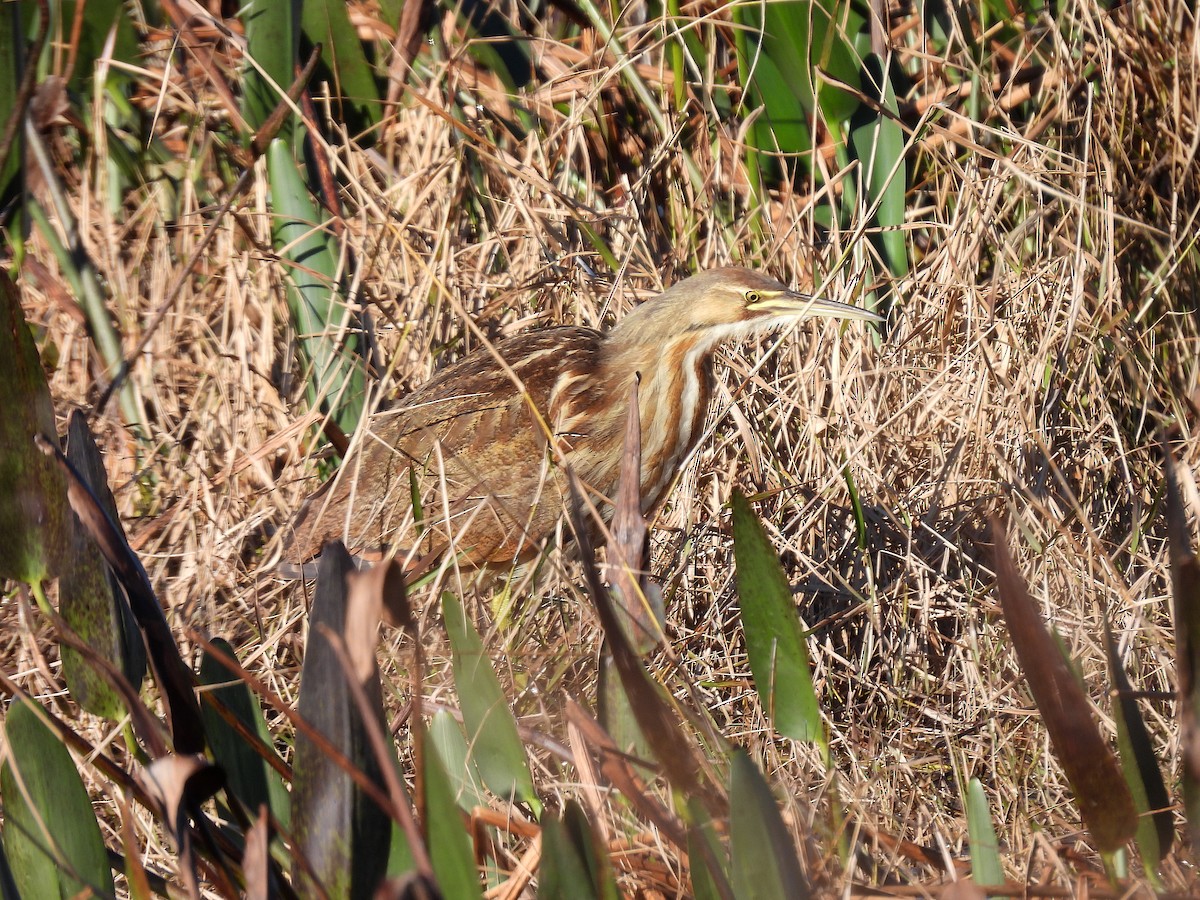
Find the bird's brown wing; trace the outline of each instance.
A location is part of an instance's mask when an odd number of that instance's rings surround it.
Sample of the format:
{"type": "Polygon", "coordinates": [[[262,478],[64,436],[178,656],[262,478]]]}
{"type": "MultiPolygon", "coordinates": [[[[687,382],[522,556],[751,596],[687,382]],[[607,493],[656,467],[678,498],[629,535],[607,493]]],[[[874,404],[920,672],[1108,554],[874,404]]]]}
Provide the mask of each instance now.
{"type": "Polygon", "coordinates": [[[315,556],[326,541],[341,537],[354,552],[412,546],[420,532],[423,553],[442,552],[452,545],[468,564],[502,563],[530,556],[556,524],[562,508],[560,487],[553,476],[547,437],[552,389],[564,370],[575,370],[599,354],[600,334],[591,329],[562,326],[515,336],[496,344],[496,352],[513,371],[510,375],[489,350],[478,351],[448,368],[406,398],[398,408],[373,415],[336,476],[306,501],[295,521],[284,555],[289,562],[302,563],[315,556]],[[413,485],[421,495],[421,526],[414,528],[413,485]]]}

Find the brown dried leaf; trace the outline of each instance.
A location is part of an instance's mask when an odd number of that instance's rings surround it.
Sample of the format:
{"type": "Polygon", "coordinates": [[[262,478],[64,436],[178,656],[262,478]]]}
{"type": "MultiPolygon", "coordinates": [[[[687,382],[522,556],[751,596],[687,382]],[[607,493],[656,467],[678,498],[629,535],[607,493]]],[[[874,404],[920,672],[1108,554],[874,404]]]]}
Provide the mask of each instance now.
{"type": "Polygon", "coordinates": [[[640,485],[641,475],[641,440],[637,377],[631,386],[623,453],[608,551],[610,562],[608,567],[610,584],[624,632],[636,651],[643,655],[654,649],[663,638],[663,614],[661,593],[648,577],[649,531],[642,509],[640,485]]]}
{"type": "Polygon", "coordinates": [[[1035,605],[1008,549],[1004,523],[998,518],[991,519],[997,590],[1013,644],[1057,757],[1071,785],[1083,819],[1101,852],[1114,852],[1131,839],[1136,827],[1136,811],[1116,758],[1097,727],[1087,697],[1035,605]]]}

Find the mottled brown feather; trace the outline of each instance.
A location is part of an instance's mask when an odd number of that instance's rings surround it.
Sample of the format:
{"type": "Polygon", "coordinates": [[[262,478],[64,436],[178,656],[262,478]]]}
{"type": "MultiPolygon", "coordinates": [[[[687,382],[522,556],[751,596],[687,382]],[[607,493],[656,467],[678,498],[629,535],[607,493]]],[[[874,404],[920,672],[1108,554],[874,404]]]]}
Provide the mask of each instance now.
{"type": "Polygon", "coordinates": [[[412,512],[409,467],[415,472],[425,500],[426,548],[430,553],[446,549],[452,540],[468,564],[501,563],[531,556],[541,538],[555,526],[562,505],[546,434],[551,391],[567,366],[593,364],[599,350],[602,333],[588,328],[557,327],[511,337],[495,344],[496,355],[482,349],[451,366],[408,396],[399,407],[373,415],[359,444],[336,475],[303,505],[284,556],[291,562],[303,562],[315,556],[326,541],[341,537],[355,550],[384,550],[406,535],[395,534],[412,512]],[[497,362],[497,356],[508,362],[526,392],[519,393],[510,374],[497,362]],[[450,510],[448,523],[443,511],[443,499],[450,510]]]}

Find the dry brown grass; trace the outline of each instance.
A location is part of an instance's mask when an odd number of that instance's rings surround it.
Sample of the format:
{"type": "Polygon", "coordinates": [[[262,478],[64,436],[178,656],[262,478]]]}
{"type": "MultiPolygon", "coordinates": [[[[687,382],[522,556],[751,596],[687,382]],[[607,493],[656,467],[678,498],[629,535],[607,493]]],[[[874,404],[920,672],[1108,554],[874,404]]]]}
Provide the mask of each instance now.
{"type": "MultiPolygon", "coordinates": [[[[1090,694],[1108,715],[1100,618],[1110,617],[1138,689],[1174,690],[1157,427],[1170,421],[1181,429],[1177,450],[1193,469],[1200,461],[1194,430],[1197,390],[1197,51],[1194,11],[1176,0],[1106,12],[1085,1],[1067,6],[1079,44],[1056,46],[1066,27],[1029,40],[1046,69],[1034,116],[971,127],[957,109],[942,111],[915,138],[923,175],[907,223],[919,251],[884,342],[827,323],[729,352],[713,431],[657,521],[653,561],[669,596],[670,641],[682,667],[659,672],[674,693],[689,679],[725,736],[752,749],[799,823],[826,822],[832,781],[814,750],[773,738],[751,685],[738,623],[726,502],[734,486],[762,496],[756,506],[796,585],[827,719],[837,794],[857,826],[965,856],[964,784],[975,776],[987,787],[1011,878],[1055,872],[1055,842],[1079,831],[1078,816],[1023,684],[993,597],[983,524],[989,512],[1007,512],[1025,576],[1080,666],[1090,694]],[[845,471],[862,493],[867,545],[859,547],[845,471]]],[[[818,241],[807,195],[774,195],[760,237],[723,209],[741,201],[737,134],[674,136],[637,149],[647,164],[618,184],[607,181],[615,150],[594,126],[615,89],[593,55],[547,43],[563,79],[532,94],[547,119],[518,142],[483,114],[467,125],[497,142],[479,142],[422,103],[404,102],[371,152],[339,134],[330,147],[341,179],[351,279],[378,328],[381,394],[395,397],[476,343],[464,315],[491,336],[549,322],[602,323],[694,268],[744,261],[809,287],[848,255],[847,269],[880,272],[860,234],[835,232],[818,241]],[[614,283],[590,277],[603,267],[576,223],[597,230],[625,268],[614,283]],[[704,192],[686,177],[681,150],[697,161],[704,192]]],[[[183,129],[180,95],[170,92],[163,130],[187,135],[173,222],[152,185],[114,212],[105,201],[104,167],[92,156],[70,197],[89,251],[112,292],[115,321],[131,348],[205,228],[220,232],[132,372],[152,433],[137,444],[111,407],[96,414],[119,507],[175,628],[228,637],[251,669],[294,703],[305,627],[305,593],[271,574],[272,534],[317,482],[312,447],[282,291],[282,268],[270,253],[265,178],[258,178],[238,214],[211,225],[205,208],[223,163],[202,124],[183,129]]],[[[565,741],[564,697],[592,698],[599,631],[571,562],[554,558],[541,580],[519,586],[520,624],[485,636],[523,725],[565,741]]],[[[24,279],[29,317],[58,358],[50,381],[60,415],[94,400],[102,377],[84,325],[59,298],[55,260],[36,236],[26,251],[48,274],[24,279]]],[[[55,655],[21,605],[6,603],[3,667],[39,696],[58,696],[55,655]]],[[[878,868],[837,873],[832,848],[821,851],[836,883],[937,879],[936,873],[867,840],[878,868]]],[[[433,587],[424,591],[429,700],[454,704],[433,587]]],[[[472,68],[459,59],[423,76],[421,93],[437,108],[474,86],[472,68]]],[[[1169,782],[1179,757],[1170,703],[1144,705],[1169,782]]],[[[381,653],[393,711],[403,703],[403,641],[385,633],[381,653]]],[[[543,794],[572,794],[575,775],[547,753],[535,777],[543,794]]],[[[650,863],[633,853],[623,887],[649,883],[650,863]]],[[[626,810],[612,806],[616,835],[637,832],[626,810]]],[[[922,92],[931,97],[944,82],[932,60],[922,92]]],[[[649,838],[649,859],[678,862],[649,838]]],[[[1191,881],[1171,867],[1167,882],[1180,891],[1191,881]]],[[[479,622],[491,622],[487,597],[478,598],[479,622]]],[[[997,75],[997,108],[1005,109],[1005,80],[997,75]]]]}

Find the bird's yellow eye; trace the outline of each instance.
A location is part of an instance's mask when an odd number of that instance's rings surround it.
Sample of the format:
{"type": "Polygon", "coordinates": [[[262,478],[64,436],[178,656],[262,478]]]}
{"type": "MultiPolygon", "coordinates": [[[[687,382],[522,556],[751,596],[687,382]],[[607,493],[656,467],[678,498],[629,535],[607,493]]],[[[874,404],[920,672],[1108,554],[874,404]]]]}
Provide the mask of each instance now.
{"type": "Polygon", "coordinates": [[[748,304],[753,304],[757,303],[761,300],[761,296],[757,290],[748,290],[745,294],[745,299],[748,304]]]}

